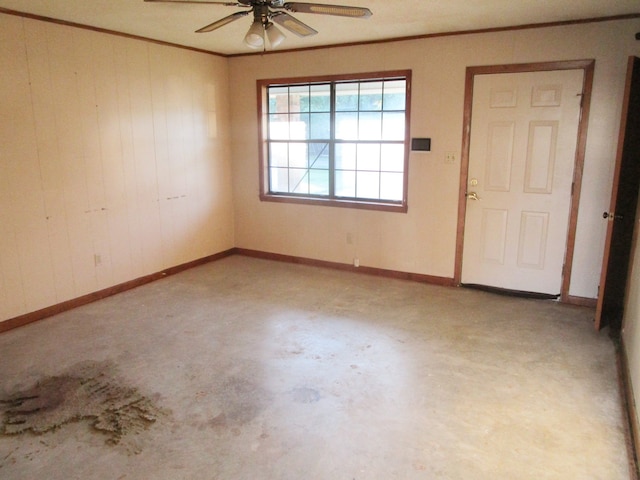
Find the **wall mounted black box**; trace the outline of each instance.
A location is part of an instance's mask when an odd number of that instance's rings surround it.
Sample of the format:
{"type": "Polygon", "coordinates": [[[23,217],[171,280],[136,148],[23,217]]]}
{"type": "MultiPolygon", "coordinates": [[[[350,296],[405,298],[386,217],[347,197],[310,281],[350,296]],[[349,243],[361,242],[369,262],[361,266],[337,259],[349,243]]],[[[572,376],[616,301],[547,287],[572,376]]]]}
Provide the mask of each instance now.
{"type": "Polygon", "coordinates": [[[431,138],[412,138],[411,145],[411,149],[414,151],[430,151],[431,142],[431,138]]]}

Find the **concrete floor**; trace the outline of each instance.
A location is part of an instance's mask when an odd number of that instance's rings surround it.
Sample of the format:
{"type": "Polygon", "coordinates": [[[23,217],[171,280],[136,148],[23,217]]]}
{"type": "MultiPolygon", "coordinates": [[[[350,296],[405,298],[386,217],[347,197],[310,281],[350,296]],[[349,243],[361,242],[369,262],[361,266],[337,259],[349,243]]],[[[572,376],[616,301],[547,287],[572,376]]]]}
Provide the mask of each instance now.
{"type": "Polygon", "coordinates": [[[96,362],[111,372],[102,379],[130,386],[155,404],[161,414],[144,428],[124,433],[117,443],[91,425],[90,419],[68,423],[43,434],[0,435],[0,479],[345,479],[630,479],[613,345],[607,335],[593,332],[592,310],[543,301],[515,299],[477,291],[443,287],[234,256],[0,335],[0,399],[76,369],[80,362],[96,362]]]}

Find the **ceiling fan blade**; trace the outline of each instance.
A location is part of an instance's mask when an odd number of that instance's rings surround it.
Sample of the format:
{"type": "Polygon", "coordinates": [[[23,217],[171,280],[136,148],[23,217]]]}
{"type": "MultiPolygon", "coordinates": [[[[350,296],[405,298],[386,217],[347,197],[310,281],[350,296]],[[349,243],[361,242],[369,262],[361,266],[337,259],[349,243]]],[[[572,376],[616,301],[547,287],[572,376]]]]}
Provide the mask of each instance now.
{"type": "Polygon", "coordinates": [[[233,14],[223,18],[197,30],[196,29],[196,33],[201,33],[210,32],[221,27],[226,25],[247,15],[251,12],[249,11],[244,11],[242,12],[237,12],[233,14]]]}
{"type": "Polygon", "coordinates": [[[301,37],[304,37],[314,35],[318,33],[317,31],[302,22],[301,22],[290,15],[284,12],[276,12],[271,15],[272,20],[293,33],[301,37]]]}
{"type": "Polygon", "coordinates": [[[296,13],[310,13],[343,16],[355,18],[369,18],[373,13],[367,8],[337,5],[294,2],[287,2],[282,6],[287,10],[296,13]]]}
{"type": "Polygon", "coordinates": [[[235,6],[244,7],[245,5],[240,4],[237,2],[231,2],[213,1],[205,0],[201,1],[195,0],[144,0],[145,2],[162,3],[174,3],[197,4],[213,4],[229,6],[235,6]]]}

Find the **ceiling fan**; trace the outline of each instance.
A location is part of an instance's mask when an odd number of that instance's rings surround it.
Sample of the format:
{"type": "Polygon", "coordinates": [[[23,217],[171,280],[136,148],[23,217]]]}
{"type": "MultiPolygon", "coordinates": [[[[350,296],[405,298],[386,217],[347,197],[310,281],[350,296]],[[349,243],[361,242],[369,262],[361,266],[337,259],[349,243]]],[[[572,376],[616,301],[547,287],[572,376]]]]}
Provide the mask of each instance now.
{"type": "Polygon", "coordinates": [[[203,0],[143,0],[147,2],[180,3],[195,4],[208,4],[238,7],[247,9],[233,14],[216,21],[197,30],[196,33],[210,32],[248,15],[253,12],[253,21],[244,39],[245,44],[252,48],[260,48],[265,46],[265,34],[272,48],[277,47],[285,38],[284,34],[275,26],[274,22],[300,37],[310,36],[319,33],[315,30],[286,12],[321,14],[365,19],[371,16],[372,12],[368,8],[323,4],[295,2],[286,2],[282,0],[238,0],[234,2],[230,2],[203,0]]]}

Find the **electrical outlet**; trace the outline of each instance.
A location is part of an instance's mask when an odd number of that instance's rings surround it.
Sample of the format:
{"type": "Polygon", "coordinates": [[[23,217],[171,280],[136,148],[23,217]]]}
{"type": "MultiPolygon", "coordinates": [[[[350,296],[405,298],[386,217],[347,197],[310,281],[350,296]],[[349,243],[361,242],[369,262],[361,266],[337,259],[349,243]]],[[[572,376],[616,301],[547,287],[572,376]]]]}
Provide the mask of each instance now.
{"type": "Polygon", "coordinates": [[[457,158],[457,156],[455,152],[446,152],[445,154],[445,158],[444,163],[447,164],[453,164],[456,162],[457,158]]]}

